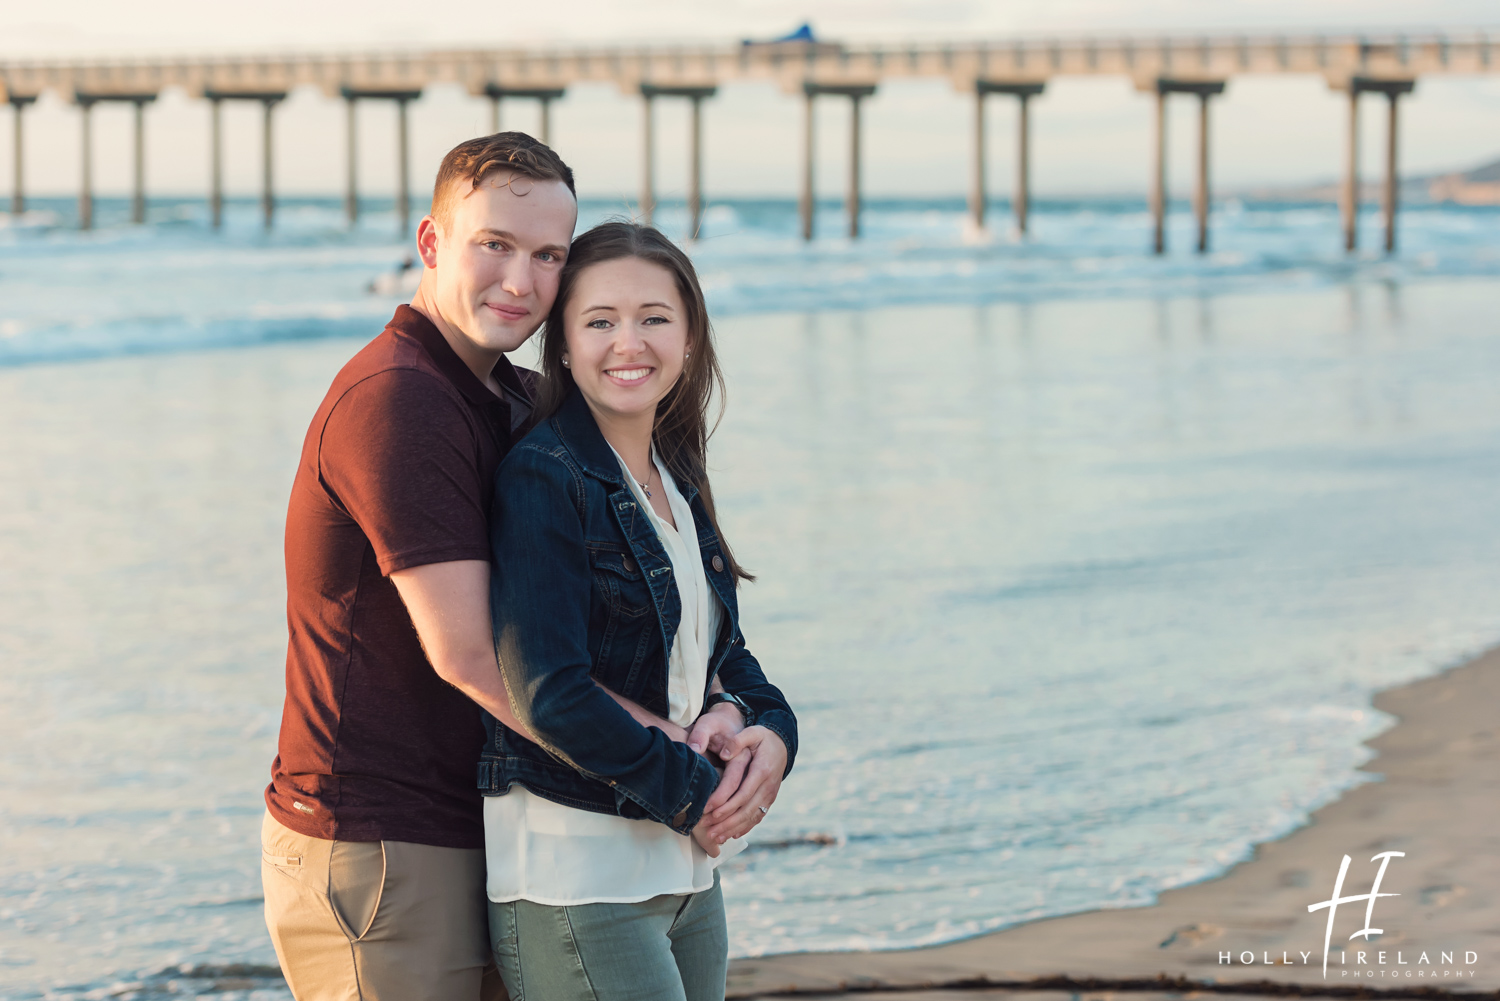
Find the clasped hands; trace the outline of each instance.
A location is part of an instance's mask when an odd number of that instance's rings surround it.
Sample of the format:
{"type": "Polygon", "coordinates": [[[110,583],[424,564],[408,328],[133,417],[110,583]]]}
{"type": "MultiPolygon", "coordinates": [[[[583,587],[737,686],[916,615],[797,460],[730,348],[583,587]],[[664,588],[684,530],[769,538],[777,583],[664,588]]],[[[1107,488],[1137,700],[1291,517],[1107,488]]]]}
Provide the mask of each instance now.
{"type": "Polygon", "coordinates": [[[706,756],[720,770],[720,781],[705,806],[701,819],[692,832],[693,838],[710,857],[717,857],[722,844],[729,839],[743,836],[761,821],[777,796],[787,762],[787,748],[775,732],[763,726],[745,727],[739,710],[732,705],[719,704],[702,713],[685,734],[685,742],[695,751],[706,756]]]}

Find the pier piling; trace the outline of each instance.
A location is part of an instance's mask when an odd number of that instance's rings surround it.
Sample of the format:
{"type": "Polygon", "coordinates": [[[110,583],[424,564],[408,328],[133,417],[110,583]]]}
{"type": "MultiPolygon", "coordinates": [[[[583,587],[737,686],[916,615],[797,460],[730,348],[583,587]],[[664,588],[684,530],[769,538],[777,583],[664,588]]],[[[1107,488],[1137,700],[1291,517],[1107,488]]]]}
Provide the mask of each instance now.
{"type": "Polygon", "coordinates": [[[1197,253],[1205,253],[1208,248],[1208,222],[1211,198],[1210,190],[1209,140],[1210,118],[1210,91],[1200,90],[1197,95],[1199,99],[1199,136],[1194,204],[1197,232],[1197,253]]]}
{"type": "Polygon", "coordinates": [[[972,172],[969,205],[972,220],[976,230],[981,231],[985,229],[987,209],[986,166],[986,138],[985,93],[982,87],[976,86],[972,172]]]}
{"type": "Polygon", "coordinates": [[[7,98],[13,109],[13,188],[11,202],[11,214],[18,217],[25,212],[24,177],[23,113],[26,106],[36,100],[35,95],[24,95],[12,94],[7,98]]]}
{"type": "Polygon", "coordinates": [[[134,155],[132,221],[143,224],[145,217],[144,170],[144,105],[156,99],[157,94],[153,92],[91,92],[74,90],[73,99],[80,109],[82,134],[80,195],[79,200],[79,229],[90,230],[93,224],[92,157],[92,106],[103,101],[128,102],[134,104],[134,155]]]}
{"type": "Polygon", "coordinates": [[[988,201],[985,173],[985,130],[984,109],[985,97],[990,94],[1007,94],[1017,98],[1017,141],[1013,211],[1015,228],[1018,235],[1024,236],[1028,230],[1029,202],[1029,103],[1031,98],[1044,92],[1044,83],[1009,83],[981,79],[976,82],[976,113],[974,173],[970,209],[977,227],[984,228],[988,201]]]}
{"type": "Polygon", "coordinates": [[[146,221],[145,175],[145,145],[144,108],[149,98],[138,98],[132,102],[134,111],[133,122],[134,127],[132,221],[136,224],[142,224],[146,221]]]}
{"type": "Polygon", "coordinates": [[[641,216],[646,225],[650,225],[655,206],[654,184],[655,147],[654,100],[659,97],[686,98],[690,103],[689,142],[689,185],[688,198],[689,220],[688,239],[697,239],[701,225],[702,209],[702,101],[717,94],[716,86],[669,86],[641,83],[640,90],[644,104],[641,216]]]}
{"type": "Polygon", "coordinates": [[[804,91],[804,129],[802,182],[799,193],[799,211],[801,234],[804,241],[811,241],[814,235],[815,195],[814,191],[815,175],[815,95],[810,88],[804,91]]]}
{"type": "Polygon", "coordinates": [[[1166,164],[1167,154],[1166,133],[1167,98],[1171,93],[1195,94],[1199,99],[1199,125],[1193,205],[1197,232],[1196,249],[1200,254],[1207,251],[1210,203],[1209,170],[1209,101],[1211,97],[1222,94],[1225,88],[1225,81],[1187,80],[1158,78],[1155,82],[1156,98],[1154,164],[1151,198],[1151,208],[1153,219],[1153,250],[1157,255],[1165,252],[1165,221],[1168,195],[1166,183],[1166,164]]]}
{"type": "Polygon", "coordinates": [[[861,168],[861,101],[875,93],[877,87],[872,84],[822,84],[804,81],[805,109],[804,173],[801,206],[803,239],[811,240],[813,236],[813,219],[815,211],[814,190],[814,98],[823,95],[848,97],[851,103],[849,185],[846,201],[848,216],[848,231],[851,238],[858,238],[860,229],[861,194],[860,188],[861,168]]]}
{"type": "Polygon", "coordinates": [[[1340,195],[1340,206],[1344,235],[1345,252],[1355,252],[1357,245],[1358,214],[1360,197],[1359,186],[1359,119],[1358,115],[1360,88],[1352,80],[1348,92],[1348,123],[1346,139],[1346,153],[1345,172],[1340,195]]]}
{"type": "Polygon", "coordinates": [[[398,222],[398,233],[403,240],[409,235],[410,224],[409,155],[407,104],[421,96],[422,88],[360,88],[347,86],[340,89],[340,93],[348,103],[348,114],[346,131],[348,147],[348,170],[346,193],[346,214],[352,227],[357,219],[358,211],[355,164],[356,160],[355,102],[359,100],[387,100],[395,102],[397,113],[397,187],[395,194],[395,212],[398,222]]]}
{"type": "Polygon", "coordinates": [[[397,109],[397,174],[396,211],[398,222],[398,234],[404,238],[410,229],[410,187],[409,164],[409,139],[407,106],[411,98],[399,97],[395,101],[397,109]]]}
{"type": "Polygon", "coordinates": [[[1386,159],[1386,172],[1383,202],[1385,229],[1385,241],[1384,248],[1387,254],[1395,251],[1395,224],[1399,194],[1397,158],[1398,148],[1398,92],[1389,89],[1386,93],[1388,100],[1388,125],[1386,159]]]}
{"type": "Polygon", "coordinates": [[[1158,255],[1163,254],[1165,250],[1166,172],[1166,106],[1167,92],[1158,86],[1156,96],[1154,123],[1153,164],[1149,202],[1153,225],[1153,252],[1158,255]]]}
{"type": "Polygon", "coordinates": [[[703,209],[702,186],[702,95],[691,95],[690,140],[689,205],[689,239],[696,241],[700,235],[703,209]]]}
{"type": "Polygon", "coordinates": [[[223,219],[223,205],[222,102],[230,100],[253,101],[262,103],[262,204],[263,226],[268,230],[272,226],[274,214],[273,163],[274,154],[273,135],[273,107],[287,97],[287,92],[282,90],[223,90],[207,88],[203,95],[210,103],[211,110],[210,121],[210,215],[213,228],[221,228],[223,219]]]}
{"type": "Polygon", "coordinates": [[[850,94],[851,106],[849,170],[848,192],[847,196],[848,232],[851,239],[858,238],[860,234],[861,190],[861,96],[857,94],[850,94]]]}
{"type": "Polygon", "coordinates": [[[92,100],[80,97],[78,101],[81,114],[81,183],[78,210],[80,230],[91,230],[93,223],[92,162],[91,121],[92,100]]]}
{"type": "Polygon", "coordinates": [[[1386,166],[1382,203],[1385,228],[1384,248],[1387,253],[1394,253],[1396,220],[1399,198],[1399,176],[1397,166],[1397,154],[1399,141],[1398,122],[1398,99],[1413,92],[1416,82],[1411,79],[1378,79],[1357,76],[1349,79],[1347,86],[1349,102],[1345,174],[1340,200],[1346,251],[1353,252],[1357,247],[1358,212],[1360,199],[1359,178],[1359,97],[1366,92],[1385,94],[1388,101],[1388,125],[1386,151],[1386,166]]]}
{"type": "Polygon", "coordinates": [[[221,228],[223,219],[222,99],[213,96],[210,100],[210,120],[211,144],[210,163],[210,208],[211,226],[215,229],[221,228]]]}
{"type": "Polygon", "coordinates": [[[529,87],[519,88],[490,83],[485,86],[483,93],[491,100],[491,121],[492,133],[498,133],[501,129],[501,101],[507,98],[532,99],[539,102],[539,126],[537,138],[544,144],[551,145],[551,102],[563,98],[566,88],[548,87],[529,87]]]}
{"type": "Polygon", "coordinates": [[[348,225],[352,230],[357,224],[359,212],[357,178],[357,111],[356,98],[345,92],[346,110],[346,175],[345,212],[348,225]]]}
{"type": "Polygon", "coordinates": [[[264,228],[268,230],[272,227],[275,207],[273,181],[274,152],[273,143],[273,110],[277,100],[267,98],[263,101],[262,160],[263,174],[262,207],[264,228]]]}
{"type": "Polygon", "coordinates": [[[655,204],[654,195],[654,92],[642,85],[643,113],[642,140],[643,144],[642,163],[642,185],[639,208],[639,213],[642,224],[648,226],[652,225],[655,204]]]}
{"type": "MultiPolygon", "coordinates": [[[[1017,93],[1018,101],[1017,105],[1018,123],[1015,189],[1013,212],[1017,234],[1023,237],[1027,234],[1029,225],[1029,105],[1032,92],[1017,93]]],[[[1042,93],[1039,85],[1035,93],[1042,93]]]]}

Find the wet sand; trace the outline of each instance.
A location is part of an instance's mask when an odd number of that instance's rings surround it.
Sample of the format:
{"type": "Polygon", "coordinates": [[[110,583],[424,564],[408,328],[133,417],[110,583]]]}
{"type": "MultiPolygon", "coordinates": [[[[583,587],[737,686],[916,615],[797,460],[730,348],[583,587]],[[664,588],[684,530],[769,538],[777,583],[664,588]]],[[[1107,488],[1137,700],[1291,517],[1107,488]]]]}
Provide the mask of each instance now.
{"type": "Polygon", "coordinates": [[[1041,921],[938,947],[879,953],[807,953],[738,960],[730,967],[730,997],[751,998],[781,993],[824,995],[873,990],[910,999],[992,996],[982,985],[1008,986],[1007,997],[1039,996],[1039,989],[1060,988],[1071,998],[1129,992],[1134,999],[1158,976],[1173,981],[1167,991],[1178,997],[1198,991],[1249,993],[1262,983],[1267,993],[1468,993],[1500,990],[1500,649],[1442,674],[1377,694],[1373,704],[1399,721],[1369,744],[1378,754],[1363,769],[1384,779],[1359,786],[1314,814],[1310,823],[1283,839],[1259,846],[1254,855],[1219,878],[1166,892],[1151,907],[1090,912],[1041,921]],[[1370,857],[1387,850],[1406,853],[1391,861],[1379,891],[1400,895],[1378,900],[1371,926],[1385,931],[1367,942],[1349,936],[1365,927],[1366,901],[1346,902],[1337,911],[1325,977],[1323,960],[1327,910],[1309,913],[1307,906],[1330,899],[1343,855],[1352,856],[1342,895],[1368,894],[1377,866],[1370,857]]]}

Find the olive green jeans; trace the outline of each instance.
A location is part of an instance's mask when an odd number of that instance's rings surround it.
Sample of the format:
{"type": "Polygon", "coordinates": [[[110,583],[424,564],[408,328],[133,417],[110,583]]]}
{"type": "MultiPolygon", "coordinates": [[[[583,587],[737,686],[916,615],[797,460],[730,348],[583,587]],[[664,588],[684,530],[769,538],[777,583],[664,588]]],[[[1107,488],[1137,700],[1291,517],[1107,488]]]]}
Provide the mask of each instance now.
{"type": "Polygon", "coordinates": [[[491,943],[501,975],[513,1001],[724,1001],[728,961],[727,925],[717,871],[712,888],[694,894],[658,896],[639,903],[595,903],[554,907],[523,900],[489,904],[491,943]]]}

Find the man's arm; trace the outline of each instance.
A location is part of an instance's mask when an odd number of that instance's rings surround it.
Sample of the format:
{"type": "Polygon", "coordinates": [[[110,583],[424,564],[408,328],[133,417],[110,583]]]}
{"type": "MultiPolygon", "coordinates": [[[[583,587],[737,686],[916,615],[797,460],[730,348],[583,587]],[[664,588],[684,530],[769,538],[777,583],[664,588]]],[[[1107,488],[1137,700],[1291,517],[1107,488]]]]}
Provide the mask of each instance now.
{"type": "MultiPolygon", "coordinates": [[[[490,614],[490,565],[487,561],[465,560],[424,565],[394,572],[390,577],[406,605],[422,645],[435,672],[510,729],[534,741],[533,737],[515,716],[497,663],[490,614]]],[[[609,691],[609,695],[645,727],[656,726],[675,741],[686,741],[687,731],[651,713],[625,697],[609,691]]]]}
{"type": "MultiPolygon", "coordinates": [[[[645,727],[655,727],[662,730],[674,742],[689,742],[689,731],[664,718],[650,712],[631,700],[610,690],[605,686],[599,685],[607,693],[638,722],[645,727]]],[[[695,750],[702,750],[695,746],[695,750]]]]}
{"type": "Polygon", "coordinates": [[[436,673],[500,721],[506,727],[531,739],[531,735],[515,717],[496,659],[489,607],[490,563],[480,560],[464,560],[424,565],[396,571],[390,577],[407,608],[423,648],[436,673]]]}

